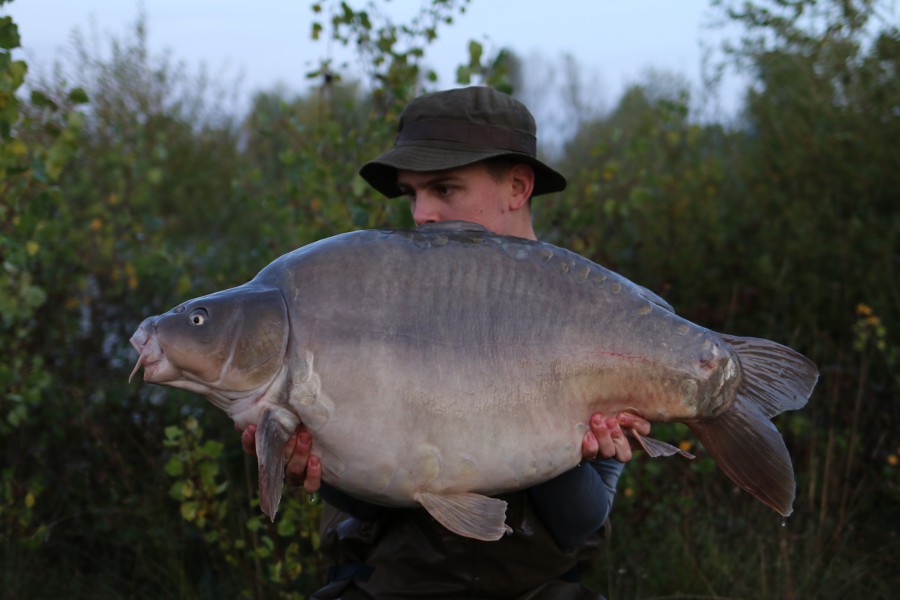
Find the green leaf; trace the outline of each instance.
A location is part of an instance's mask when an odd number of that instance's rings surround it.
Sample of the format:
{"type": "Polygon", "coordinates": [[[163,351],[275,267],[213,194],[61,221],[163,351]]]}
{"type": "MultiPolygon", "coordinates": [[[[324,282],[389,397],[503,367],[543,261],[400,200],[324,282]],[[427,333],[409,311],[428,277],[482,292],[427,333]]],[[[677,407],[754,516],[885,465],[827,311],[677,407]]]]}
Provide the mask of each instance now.
{"type": "Polygon", "coordinates": [[[33,104],[38,107],[45,108],[57,109],[58,105],[48,96],[42,92],[37,90],[33,90],[30,95],[30,99],[33,104]]]}
{"type": "Polygon", "coordinates": [[[167,440],[176,441],[180,440],[182,436],[182,431],[180,427],[173,425],[171,426],[167,426],[164,431],[167,440]]]}
{"type": "Polygon", "coordinates": [[[249,531],[257,531],[262,528],[263,523],[262,522],[262,518],[258,516],[255,516],[248,519],[246,526],[249,531]]]}
{"type": "Polygon", "coordinates": [[[468,48],[470,57],[470,66],[475,66],[480,65],[483,52],[483,45],[476,41],[473,40],[469,42],[468,48]]]}
{"type": "Polygon", "coordinates": [[[169,496],[176,500],[181,501],[185,499],[185,498],[182,492],[183,486],[183,481],[179,480],[172,485],[169,490],[169,496]]]}
{"type": "Polygon", "coordinates": [[[183,464],[181,460],[177,456],[173,456],[167,463],[164,468],[164,471],[171,476],[176,477],[180,477],[183,473],[183,464]]]}
{"type": "Polygon", "coordinates": [[[283,518],[277,521],[276,530],[279,535],[283,537],[290,537],[296,534],[297,529],[294,520],[285,518],[283,518]]]}
{"type": "Polygon", "coordinates": [[[200,464],[198,468],[201,480],[205,488],[210,488],[215,485],[215,478],[219,472],[219,465],[214,462],[205,462],[200,464]]]}
{"type": "Polygon", "coordinates": [[[7,414],[7,420],[13,427],[17,427],[23,423],[27,417],[27,407],[23,404],[18,404],[7,414]]]}
{"type": "Polygon", "coordinates": [[[195,520],[198,512],[198,502],[186,502],[181,504],[180,511],[183,518],[188,521],[192,521],[195,520]]]}
{"type": "Polygon", "coordinates": [[[21,43],[21,39],[19,34],[18,27],[13,21],[11,16],[8,16],[0,18],[0,48],[8,50],[19,47],[21,43]]]}
{"type": "Polygon", "coordinates": [[[211,459],[217,459],[221,455],[225,445],[221,442],[214,440],[209,440],[202,446],[202,451],[205,455],[211,459]]]}
{"type": "Polygon", "coordinates": [[[70,101],[76,104],[83,104],[89,102],[89,98],[86,91],[82,88],[75,88],[69,92],[68,97],[70,101]]]}

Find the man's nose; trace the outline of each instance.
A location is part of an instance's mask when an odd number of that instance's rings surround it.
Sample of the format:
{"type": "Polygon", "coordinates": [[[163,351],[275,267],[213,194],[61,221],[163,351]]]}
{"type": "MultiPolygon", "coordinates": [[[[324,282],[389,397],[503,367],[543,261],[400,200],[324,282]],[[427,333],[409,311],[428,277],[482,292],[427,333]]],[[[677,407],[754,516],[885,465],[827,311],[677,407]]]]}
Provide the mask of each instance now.
{"type": "Polygon", "coordinates": [[[412,216],[415,223],[418,226],[429,223],[432,223],[440,221],[440,215],[434,204],[425,199],[416,199],[412,206],[412,216]]]}

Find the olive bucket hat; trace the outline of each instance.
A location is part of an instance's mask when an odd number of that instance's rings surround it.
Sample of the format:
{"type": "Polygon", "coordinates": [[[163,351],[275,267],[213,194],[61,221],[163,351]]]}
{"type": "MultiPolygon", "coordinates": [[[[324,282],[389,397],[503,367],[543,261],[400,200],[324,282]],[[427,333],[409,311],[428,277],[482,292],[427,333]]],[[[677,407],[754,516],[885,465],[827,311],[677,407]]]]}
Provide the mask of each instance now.
{"type": "Polygon", "coordinates": [[[410,102],[401,115],[394,147],[361,167],[359,173],[372,187],[388,197],[396,197],[403,194],[396,181],[398,169],[414,171],[437,171],[461,167],[490,158],[509,157],[530,164],[535,172],[534,196],[563,190],[567,184],[563,176],[536,158],[536,126],[533,116],[522,103],[507,95],[487,87],[469,87],[423,95],[410,102]]]}

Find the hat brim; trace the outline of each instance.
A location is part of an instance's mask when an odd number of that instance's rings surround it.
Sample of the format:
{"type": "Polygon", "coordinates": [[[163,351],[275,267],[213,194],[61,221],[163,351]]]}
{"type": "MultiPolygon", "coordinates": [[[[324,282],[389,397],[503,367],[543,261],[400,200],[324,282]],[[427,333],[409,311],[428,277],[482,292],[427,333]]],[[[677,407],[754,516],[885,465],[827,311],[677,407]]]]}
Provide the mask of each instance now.
{"type": "Polygon", "coordinates": [[[499,151],[494,149],[480,151],[448,143],[437,145],[433,144],[421,145],[408,144],[395,147],[362,166],[358,172],[373,188],[389,198],[397,197],[405,193],[397,186],[397,170],[405,170],[421,172],[440,171],[462,167],[488,159],[499,157],[508,157],[531,165],[535,171],[535,182],[532,196],[562,191],[566,186],[566,179],[560,174],[532,156],[520,153],[499,151]]]}

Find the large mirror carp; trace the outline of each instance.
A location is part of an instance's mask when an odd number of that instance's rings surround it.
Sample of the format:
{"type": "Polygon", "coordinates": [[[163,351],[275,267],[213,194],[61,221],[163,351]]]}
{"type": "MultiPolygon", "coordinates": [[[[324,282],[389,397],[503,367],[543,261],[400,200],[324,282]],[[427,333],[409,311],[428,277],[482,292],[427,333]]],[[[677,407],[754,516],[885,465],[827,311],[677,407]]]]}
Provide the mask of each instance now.
{"type": "MultiPolygon", "coordinates": [[[[273,519],[282,494],[285,444],[301,421],[311,431],[325,482],[359,499],[389,506],[422,506],[447,528],[463,536],[492,541],[505,533],[505,502],[490,496],[532,486],[574,468],[581,460],[581,444],[591,414],[628,411],[655,422],[685,422],[722,470],[739,486],[783,515],[791,514],[796,486],[790,456],[770,418],[805,405],[819,376],[816,368],[805,356],[772,341],[719,334],[681,318],[659,296],[582,257],[546,243],[496,235],[472,223],[454,222],[427,225],[413,230],[357,231],[321,240],[279,257],[244,285],[184,302],[165,314],[146,319],[131,339],[146,381],[186,389],[205,396],[243,428],[256,423],[261,508],[273,519]]],[[[668,453],[668,444],[642,439],[651,454],[668,453]]]]}

